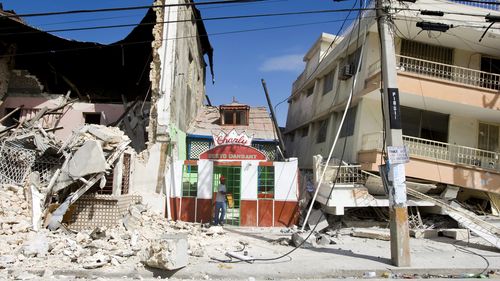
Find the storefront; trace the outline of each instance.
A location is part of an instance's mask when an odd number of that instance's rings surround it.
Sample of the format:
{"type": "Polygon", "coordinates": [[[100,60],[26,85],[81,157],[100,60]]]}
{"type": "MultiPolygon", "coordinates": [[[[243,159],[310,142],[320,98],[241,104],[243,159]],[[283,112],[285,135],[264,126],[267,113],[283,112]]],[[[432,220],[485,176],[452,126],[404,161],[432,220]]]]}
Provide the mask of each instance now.
{"type": "Polygon", "coordinates": [[[188,159],[174,164],[174,179],[181,179],[175,183],[175,190],[171,193],[170,208],[173,219],[206,223],[213,219],[214,201],[221,174],[225,177],[227,191],[232,199],[228,203],[225,225],[246,226],[287,226],[296,224],[298,216],[298,164],[296,158],[288,159],[284,161],[274,161],[275,152],[264,149],[268,147],[276,147],[275,140],[259,138],[255,141],[255,131],[252,137],[248,136],[245,132],[231,128],[229,132],[223,129],[212,135],[188,134],[188,159]],[[206,149],[200,149],[200,143],[207,143],[202,145],[206,149]]]}

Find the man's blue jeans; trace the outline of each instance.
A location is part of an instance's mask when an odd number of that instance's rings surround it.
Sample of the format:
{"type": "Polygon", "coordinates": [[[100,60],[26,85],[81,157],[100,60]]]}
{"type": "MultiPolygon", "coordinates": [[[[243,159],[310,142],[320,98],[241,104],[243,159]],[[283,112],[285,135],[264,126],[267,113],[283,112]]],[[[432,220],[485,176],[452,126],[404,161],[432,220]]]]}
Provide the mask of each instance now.
{"type": "Polygon", "coordinates": [[[216,225],[221,224],[219,223],[224,223],[225,216],[226,212],[226,202],[216,202],[215,206],[214,223],[216,225]]]}

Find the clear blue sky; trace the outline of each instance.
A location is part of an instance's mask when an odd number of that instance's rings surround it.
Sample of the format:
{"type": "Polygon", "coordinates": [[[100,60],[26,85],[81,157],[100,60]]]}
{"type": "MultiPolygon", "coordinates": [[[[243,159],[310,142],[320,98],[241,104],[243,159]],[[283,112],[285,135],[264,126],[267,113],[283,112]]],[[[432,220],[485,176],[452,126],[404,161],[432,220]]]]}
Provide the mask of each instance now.
{"type": "MultiPolygon", "coordinates": [[[[211,85],[211,79],[207,77],[207,93],[214,105],[230,103],[233,96],[240,102],[255,106],[267,106],[260,79],[265,78],[274,107],[290,95],[293,82],[303,69],[302,57],[322,32],[337,33],[342,22],[348,13],[326,13],[304,15],[266,17],[250,19],[206,20],[205,23],[214,52],[215,85],[211,85]],[[275,27],[287,25],[303,25],[300,26],[225,34],[218,33],[275,27]]],[[[353,0],[338,2],[326,0],[272,0],[262,3],[231,4],[199,6],[203,18],[240,15],[304,11],[313,10],[350,8],[353,4],[353,0]]],[[[145,14],[145,10],[132,10],[128,11],[84,14],[63,15],[25,18],[28,23],[43,30],[118,24],[134,24],[139,22],[145,14]]],[[[43,12],[148,5],[152,4],[152,0],[94,0],[78,1],[56,0],[3,0],[4,10],[14,10],[19,14],[43,12]]],[[[120,40],[130,32],[131,28],[115,28],[86,31],[77,31],[55,34],[61,37],[82,41],[109,43],[120,40]]],[[[280,126],[285,126],[288,103],[284,102],[276,108],[280,126]]],[[[349,18],[356,17],[354,12],[349,18]]]]}

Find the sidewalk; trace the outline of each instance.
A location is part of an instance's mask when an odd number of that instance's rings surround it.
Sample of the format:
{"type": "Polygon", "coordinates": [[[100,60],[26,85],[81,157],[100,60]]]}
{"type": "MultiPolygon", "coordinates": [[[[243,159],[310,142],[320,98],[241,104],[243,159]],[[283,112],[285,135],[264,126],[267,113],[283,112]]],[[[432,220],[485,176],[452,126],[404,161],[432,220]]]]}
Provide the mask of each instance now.
{"type": "MultiPolygon", "coordinates": [[[[489,246],[478,237],[472,237],[469,244],[465,241],[458,241],[445,237],[437,237],[433,239],[410,239],[411,254],[411,267],[403,268],[392,266],[390,258],[390,241],[350,237],[348,229],[343,229],[338,237],[332,239],[338,244],[298,249],[285,258],[272,261],[265,261],[226,263],[210,259],[229,260],[225,253],[229,251],[237,251],[242,249],[244,243],[248,255],[257,258],[271,258],[281,256],[294,248],[290,246],[285,246],[270,242],[282,238],[290,238],[291,234],[280,233],[281,228],[242,228],[224,227],[226,233],[204,245],[205,253],[203,257],[189,257],[189,265],[175,272],[168,273],[145,268],[125,267],[111,271],[104,268],[97,270],[54,272],[55,276],[59,275],[88,278],[95,276],[106,278],[159,278],[203,280],[260,280],[354,278],[372,277],[379,278],[407,278],[412,277],[421,278],[432,277],[436,278],[457,277],[468,277],[482,273],[487,277],[489,272],[500,272],[500,252],[495,248],[489,246]]],[[[500,278],[500,275],[490,274],[490,278],[500,278]]]]}

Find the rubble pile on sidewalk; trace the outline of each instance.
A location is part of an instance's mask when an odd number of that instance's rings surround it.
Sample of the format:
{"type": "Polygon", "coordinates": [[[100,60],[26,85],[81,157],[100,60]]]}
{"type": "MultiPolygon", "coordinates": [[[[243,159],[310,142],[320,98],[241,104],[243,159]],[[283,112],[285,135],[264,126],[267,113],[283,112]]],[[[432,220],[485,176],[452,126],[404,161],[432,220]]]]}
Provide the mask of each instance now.
{"type": "Polygon", "coordinates": [[[205,257],[204,247],[210,240],[215,239],[224,234],[223,230],[216,227],[207,228],[200,224],[168,221],[161,216],[149,210],[145,205],[139,204],[131,206],[121,225],[114,227],[99,227],[92,230],[83,230],[79,232],[74,232],[61,228],[55,231],[44,229],[34,232],[30,224],[29,207],[25,204],[26,198],[22,188],[12,185],[7,185],[0,189],[0,219],[1,223],[0,240],[0,277],[16,278],[20,271],[39,272],[39,276],[46,274],[48,269],[53,272],[64,270],[65,271],[115,267],[139,268],[146,265],[168,270],[176,269],[187,265],[187,256],[205,257]]]}

